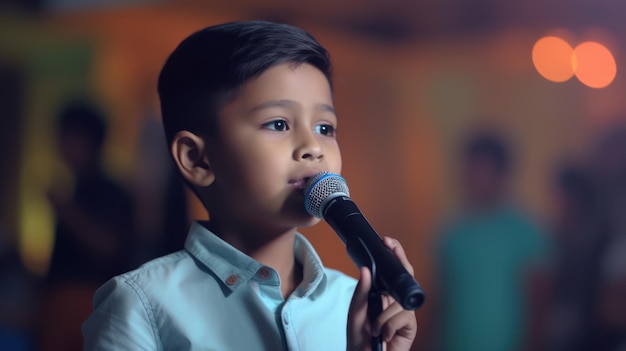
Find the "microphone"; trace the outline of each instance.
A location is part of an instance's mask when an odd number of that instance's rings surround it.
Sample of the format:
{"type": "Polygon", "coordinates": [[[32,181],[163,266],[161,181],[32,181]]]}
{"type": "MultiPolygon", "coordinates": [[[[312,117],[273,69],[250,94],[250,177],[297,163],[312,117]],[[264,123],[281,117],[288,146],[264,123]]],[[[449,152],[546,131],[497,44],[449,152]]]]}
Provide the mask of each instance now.
{"type": "Polygon", "coordinates": [[[380,237],[367,221],[356,205],[349,196],[349,191],[344,178],[336,174],[325,172],[320,172],[308,180],[305,189],[305,208],[310,215],[324,219],[334,230],[344,243],[351,259],[358,267],[367,266],[372,274],[374,287],[390,295],[407,310],[415,310],[423,304],[425,298],[424,293],[417,281],[411,276],[391,250],[384,243],[380,237]]]}

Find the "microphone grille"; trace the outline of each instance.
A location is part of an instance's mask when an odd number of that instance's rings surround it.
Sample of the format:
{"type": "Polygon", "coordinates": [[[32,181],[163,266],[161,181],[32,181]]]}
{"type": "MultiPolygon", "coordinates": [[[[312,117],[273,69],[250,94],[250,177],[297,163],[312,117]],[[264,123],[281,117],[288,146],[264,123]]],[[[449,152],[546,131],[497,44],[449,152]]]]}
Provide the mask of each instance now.
{"type": "Polygon", "coordinates": [[[325,201],[336,196],[349,196],[349,190],[346,182],[344,178],[337,174],[326,172],[320,172],[308,180],[305,189],[305,207],[307,212],[311,215],[319,218],[323,218],[322,214],[325,201]]]}

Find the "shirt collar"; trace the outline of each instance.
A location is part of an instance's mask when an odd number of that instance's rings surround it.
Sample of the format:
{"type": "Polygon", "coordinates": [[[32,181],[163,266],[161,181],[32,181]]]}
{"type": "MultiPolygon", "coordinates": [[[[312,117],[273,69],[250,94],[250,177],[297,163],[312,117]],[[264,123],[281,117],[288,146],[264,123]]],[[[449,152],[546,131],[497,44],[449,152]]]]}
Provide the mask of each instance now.
{"type": "MultiPolygon", "coordinates": [[[[186,250],[200,262],[222,282],[224,286],[232,292],[240,286],[252,279],[264,265],[245,254],[223,240],[208,229],[200,221],[194,221],[191,226],[185,244],[186,250]]],[[[305,237],[297,232],[294,245],[295,259],[303,265],[303,280],[294,293],[301,297],[310,296],[316,289],[325,287],[325,279],[324,268],[321,260],[311,244],[305,237]]]]}
{"type": "Polygon", "coordinates": [[[295,239],[294,249],[296,260],[302,264],[303,268],[303,278],[301,283],[296,290],[297,294],[302,297],[308,296],[314,292],[318,288],[323,288],[325,285],[325,277],[323,264],[320,258],[310,242],[305,237],[298,233],[295,239]]]}

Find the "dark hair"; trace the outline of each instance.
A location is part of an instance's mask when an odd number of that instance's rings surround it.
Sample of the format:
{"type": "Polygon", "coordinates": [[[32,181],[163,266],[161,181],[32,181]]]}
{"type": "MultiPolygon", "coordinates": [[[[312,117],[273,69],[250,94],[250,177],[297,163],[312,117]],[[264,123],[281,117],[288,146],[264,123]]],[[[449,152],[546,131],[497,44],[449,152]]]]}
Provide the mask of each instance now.
{"type": "Polygon", "coordinates": [[[215,134],[217,117],[220,108],[236,97],[238,89],[248,80],[261,74],[266,70],[281,63],[310,64],[319,69],[331,83],[331,65],[328,52],[309,34],[302,29],[289,25],[263,21],[244,21],[227,23],[206,28],[194,33],[181,42],[167,60],[159,76],[158,87],[164,128],[168,145],[179,130],[187,130],[203,136],[215,134]]]}
{"type": "Polygon", "coordinates": [[[501,174],[506,173],[510,170],[512,161],[511,152],[507,143],[499,136],[492,133],[478,133],[470,138],[466,145],[465,152],[465,156],[466,160],[470,161],[480,157],[487,157],[501,174]]]}
{"type": "Polygon", "coordinates": [[[62,136],[67,133],[77,133],[84,136],[88,140],[93,151],[99,151],[101,148],[106,136],[107,130],[106,120],[103,111],[92,102],[87,100],[77,99],[66,102],[61,108],[57,117],[57,126],[59,134],[62,136]]]}

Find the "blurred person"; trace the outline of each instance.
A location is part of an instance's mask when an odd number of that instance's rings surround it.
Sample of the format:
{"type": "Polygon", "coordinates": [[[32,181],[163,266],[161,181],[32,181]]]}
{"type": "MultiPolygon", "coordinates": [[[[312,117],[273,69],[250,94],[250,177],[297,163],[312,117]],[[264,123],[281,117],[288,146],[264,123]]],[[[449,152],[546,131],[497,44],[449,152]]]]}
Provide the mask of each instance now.
{"type": "Polygon", "coordinates": [[[546,237],[529,215],[511,200],[509,191],[513,162],[510,147],[501,136],[492,132],[480,132],[470,135],[462,154],[462,174],[464,201],[462,209],[443,225],[438,251],[439,287],[438,302],[439,334],[435,349],[447,351],[506,351],[530,348],[530,338],[533,331],[529,326],[531,317],[535,318],[535,313],[530,301],[531,294],[527,290],[531,281],[534,285],[536,278],[531,273],[545,258],[549,247],[546,237]]]}
{"type": "Polygon", "coordinates": [[[606,243],[606,237],[600,229],[597,186],[588,170],[579,166],[566,166],[559,170],[556,181],[557,212],[555,230],[555,249],[554,292],[550,314],[550,330],[546,346],[549,350],[560,351],[595,350],[594,337],[597,326],[597,310],[598,288],[600,282],[602,254],[606,243]]]}
{"type": "Polygon", "coordinates": [[[593,173],[599,188],[599,206],[600,222],[597,234],[604,236],[605,243],[601,253],[600,282],[597,311],[598,325],[595,348],[601,350],[626,350],[626,199],[626,124],[611,125],[606,132],[600,137],[591,158],[593,167],[593,173]]]}
{"type": "Polygon", "coordinates": [[[82,350],[82,338],[79,327],[90,313],[92,297],[97,287],[113,276],[127,269],[130,254],[126,242],[131,240],[133,224],[133,204],[128,191],[106,173],[102,165],[102,148],[107,135],[107,126],[104,114],[93,102],[86,100],[72,100],[64,105],[57,116],[58,148],[61,157],[73,176],[74,186],[70,194],[63,192],[61,186],[54,186],[46,193],[56,218],[54,244],[41,307],[40,334],[39,347],[43,350],[82,350]]]}

